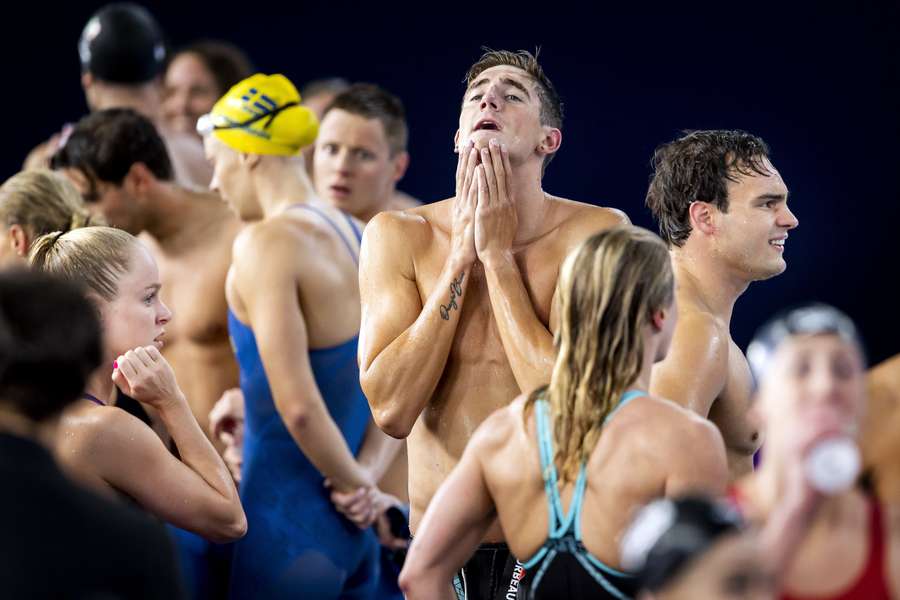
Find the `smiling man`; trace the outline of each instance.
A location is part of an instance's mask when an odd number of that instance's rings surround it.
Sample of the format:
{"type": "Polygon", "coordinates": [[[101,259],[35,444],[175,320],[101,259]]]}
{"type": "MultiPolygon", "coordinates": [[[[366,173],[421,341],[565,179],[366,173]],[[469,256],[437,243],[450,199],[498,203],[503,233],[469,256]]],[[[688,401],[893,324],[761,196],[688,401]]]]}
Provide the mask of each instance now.
{"type": "Polygon", "coordinates": [[[732,480],[752,472],[752,457],[761,444],[759,428],[750,415],[751,377],[746,358],[730,336],[730,323],[734,304],[751,282],[767,279],[785,271],[786,265],[783,254],[788,232],[799,224],[787,205],[788,189],[769,159],[769,149],[762,139],[741,131],[696,131],[658,148],[653,159],[654,173],[645,201],[658,222],[661,237],[669,243],[676,277],[679,320],[668,357],[654,367],[650,392],[674,400],[716,423],[724,438],[732,480]]]}
{"type": "MultiPolygon", "coordinates": [[[[377,424],[392,437],[408,438],[411,523],[413,533],[434,493],[460,459],[463,450],[477,426],[496,409],[508,405],[514,397],[548,383],[555,357],[551,313],[559,266],[570,251],[593,233],[628,221],[621,212],[555,197],[541,190],[542,173],[561,145],[562,108],[558,95],[536,59],[528,52],[489,51],[469,71],[455,139],[458,155],[455,197],[411,210],[378,214],[367,226],[361,253],[360,280],[363,311],[359,353],[362,384],[377,424]]],[[[457,590],[471,598],[504,598],[511,585],[517,584],[522,572],[505,546],[499,525],[491,526],[482,546],[462,571],[457,590]]]]}

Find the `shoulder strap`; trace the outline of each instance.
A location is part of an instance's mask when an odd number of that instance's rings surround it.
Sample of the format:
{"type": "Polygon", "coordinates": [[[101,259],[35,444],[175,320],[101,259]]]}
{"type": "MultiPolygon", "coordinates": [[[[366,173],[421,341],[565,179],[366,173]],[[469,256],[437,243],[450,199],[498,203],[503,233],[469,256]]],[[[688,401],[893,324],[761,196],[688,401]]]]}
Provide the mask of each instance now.
{"type": "MultiPolygon", "coordinates": [[[[344,234],[342,230],[332,221],[324,211],[314,206],[307,204],[301,204],[297,203],[288,207],[288,209],[299,208],[309,210],[315,213],[327,222],[338,235],[348,250],[354,262],[358,265],[358,256],[356,251],[344,234]]],[[[347,214],[342,213],[347,219],[357,238],[361,240],[360,233],[347,214]]]]}
{"type": "Polygon", "coordinates": [[[635,398],[646,395],[645,392],[638,390],[630,390],[623,393],[618,403],[606,417],[604,420],[604,427],[610,419],[620,410],[635,398]]]}

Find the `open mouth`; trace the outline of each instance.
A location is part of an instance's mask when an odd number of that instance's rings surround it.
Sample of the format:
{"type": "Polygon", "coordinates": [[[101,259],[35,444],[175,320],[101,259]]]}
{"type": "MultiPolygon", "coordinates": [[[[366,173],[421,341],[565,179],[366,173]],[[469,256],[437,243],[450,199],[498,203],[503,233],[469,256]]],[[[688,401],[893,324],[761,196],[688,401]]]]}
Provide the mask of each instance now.
{"type": "Polygon", "coordinates": [[[345,197],[351,194],[351,190],[349,187],[340,185],[332,185],[328,187],[330,191],[334,196],[341,197],[345,197]]]}
{"type": "Polygon", "coordinates": [[[774,247],[780,251],[784,251],[785,242],[787,238],[782,238],[770,240],[769,244],[774,247]]]}
{"type": "Polygon", "coordinates": [[[480,131],[484,130],[491,131],[500,131],[500,127],[498,123],[490,119],[483,119],[478,121],[472,131],[480,131]]]}

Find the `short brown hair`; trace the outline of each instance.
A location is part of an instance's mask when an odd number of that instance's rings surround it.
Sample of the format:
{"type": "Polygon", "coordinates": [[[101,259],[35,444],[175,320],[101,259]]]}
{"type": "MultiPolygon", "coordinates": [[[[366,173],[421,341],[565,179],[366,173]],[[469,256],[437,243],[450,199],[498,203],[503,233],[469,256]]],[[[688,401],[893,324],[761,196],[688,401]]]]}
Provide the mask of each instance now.
{"type": "MultiPolygon", "coordinates": [[[[533,54],[525,50],[514,52],[506,50],[492,50],[485,47],[484,52],[477,62],[472,65],[466,75],[465,81],[468,88],[482,72],[493,67],[507,65],[523,70],[535,81],[541,103],[540,118],[541,124],[562,130],[563,106],[560,97],[538,61],[539,49],[533,54]]],[[[556,153],[545,156],[542,172],[543,172],[556,153]]]]}
{"type": "Polygon", "coordinates": [[[337,95],[324,111],[323,118],[330,110],[337,109],[369,119],[378,119],[382,124],[390,147],[391,155],[406,151],[408,139],[408,129],[406,124],[404,107],[399,98],[377,85],[364,83],[356,83],[337,95]]]}
{"type": "Polygon", "coordinates": [[[691,234],[689,209],[692,202],[701,201],[713,204],[722,212],[728,211],[727,181],[736,182],[740,176],[755,174],[768,175],[769,171],[764,161],[769,158],[769,148],[761,138],[740,130],[709,130],[685,132],[685,136],[657,147],[651,162],[653,171],[645,202],[658,224],[661,237],[670,245],[682,246],[691,234]]]}

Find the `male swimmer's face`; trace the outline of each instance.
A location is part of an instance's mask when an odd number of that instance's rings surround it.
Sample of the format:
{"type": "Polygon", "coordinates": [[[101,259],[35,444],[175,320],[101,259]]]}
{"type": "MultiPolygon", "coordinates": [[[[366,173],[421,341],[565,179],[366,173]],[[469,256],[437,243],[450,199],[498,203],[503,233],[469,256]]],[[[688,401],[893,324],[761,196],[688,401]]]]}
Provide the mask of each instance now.
{"type": "Polygon", "coordinates": [[[787,268],[783,255],[789,231],[798,225],[797,219],[787,207],[788,191],[779,173],[769,161],[765,158],[766,176],[755,173],[737,176],[737,181],[727,181],[728,212],[719,212],[714,250],[744,274],[755,280],[763,280],[781,273],[787,268]]]}
{"type": "Polygon", "coordinates": [[[253,197],[251,187],[240,159],[240,155],[226,146],[212,135],[206,135],[204,139],[204,149],[206,157],[213,166],[213,174],[209,187],[211,191],[218,193],[236,215],[243,220],[258,218],[257,211],[251,211],[249,199],[253,197]]]}
{"type": "Polygon", "coordinates": [[[317,194],[336,207],[364,220],[387,208],[394,191],[394,186],[402,172],[403,153],[392,154],[385,130],[381,121],[375,118],[370,119],[339,109],[332,109],[325,116],[321,123],[315,145],[314,164],[314,178],[317,194]]]}
{"type": "Polygon", "coordinates": [[[159,297],[161,285],[157,266],[151,254],[140,242],[136,241],[133,247],[129,271],[121,275],[117,283],[117,296],[110,302],[100,302],[105,348],[110,355],[117,356],[140,346],[156,345],[161,350],[164,344],[165,326],[172,318],[172,313],[159,297]]]}
{"type": "Polygon", "coordinates": [[[165,74],[162,108],[163,117],[168,125],[176,131],[186,133],[196,133],[197,119],[211,111],[214,104],[225,90],[220,90],[214,77],[200,58],[194,53],[186,52],[178,55],[170,64],[165,74]]]}
{"type": "Polygon", "coordinates": [[[770,600],[775,598],[775,585],[773,576],[766,570],[755,535],[749,532],[725,536],[703,555],[688,565],[685,571],[653,597],[659,600],[695,600],[699,598],[710,600],[770,600]]]}
{"type": "Polygon", "coordinates": [[[823,430],[831,428],[836,433],[856,434],[865,412],[865,369],[860,351],[852,344],[833,334],[792,336],[781,343],[770,359],[760,382],[759,397],[770,428],[790,428],[792,424],[814,420],[822,425],[823,430]]]}
{"type": "Polygon", "coordinates": [[[526,72],[516,67],[502,65],[487,69],[478,75],[466,91],[463,100],[456,140],[456,148],[464,148],[471,139],[477,148],[485,148],[493,138],[508,146],[511,162],[521,161],[534,154],[544,138],[546,128],[540,122],[541,104],[536,83],[526,72]]]}
{"type": "Polygon", "coordinates": [[[86,208],[94,215],[102,217],[109,225],[123,230],[133,235],[137,235],[143,231],[144,223],[138,203],[126,191],[124,185],[118,185],[100,180],[89,176],[79,169],[70,167],[61,170],[81,193],[86,208]]]}

